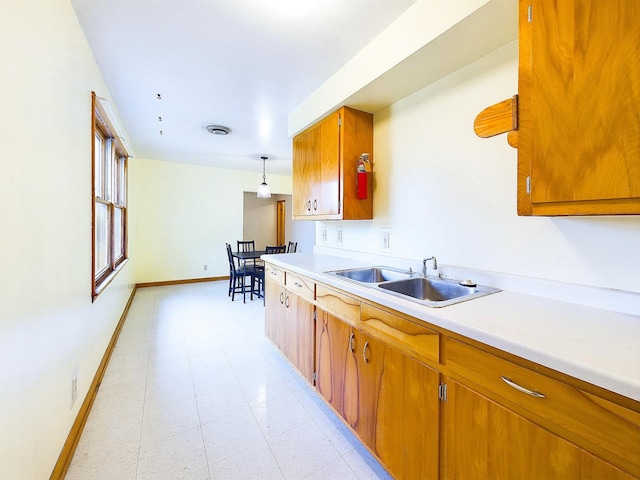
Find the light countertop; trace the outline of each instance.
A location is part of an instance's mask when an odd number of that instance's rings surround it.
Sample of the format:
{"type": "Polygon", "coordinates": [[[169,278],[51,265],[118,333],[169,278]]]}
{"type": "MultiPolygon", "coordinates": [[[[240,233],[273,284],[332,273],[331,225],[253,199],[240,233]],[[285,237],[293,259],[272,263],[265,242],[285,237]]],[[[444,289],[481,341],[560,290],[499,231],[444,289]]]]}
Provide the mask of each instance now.
{"type": "Polygon", "coordinates": [[[640,317],[514,292],[504,291],[442,308],[432,308],[385,293],[377,287],[362,285],[325,273],[332,270],[368,266],[373,264],[328,255],[299,253],[262,256],[269,262],[313,279],[467,337],[640,402],[640,317]]]}

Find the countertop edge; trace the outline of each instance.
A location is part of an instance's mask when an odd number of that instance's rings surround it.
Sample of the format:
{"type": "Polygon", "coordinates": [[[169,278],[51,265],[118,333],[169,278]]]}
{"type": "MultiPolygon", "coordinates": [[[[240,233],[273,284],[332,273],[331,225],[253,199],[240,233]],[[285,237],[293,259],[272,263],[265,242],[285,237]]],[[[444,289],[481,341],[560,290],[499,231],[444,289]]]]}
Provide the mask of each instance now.
{"type": "Polygon", "coordinates": [[[321,254],[297,254],[262,256],[266,261],[362,298],[411,316],[479,342],[536,363],[636,401],[640,401],[640,317],[626,314],[513,292],[505,291],[443,308],[431,308],[384,293],[373,287],[361,285],[323,272],[374,264],[321,254]]]}

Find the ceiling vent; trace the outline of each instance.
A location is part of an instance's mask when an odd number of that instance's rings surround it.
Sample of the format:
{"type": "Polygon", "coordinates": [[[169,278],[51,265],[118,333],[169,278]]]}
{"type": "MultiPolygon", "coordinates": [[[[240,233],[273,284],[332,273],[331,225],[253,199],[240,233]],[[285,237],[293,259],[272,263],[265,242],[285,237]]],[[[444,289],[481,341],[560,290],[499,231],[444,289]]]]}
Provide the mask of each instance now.
{"type": "Polygon", "coordinates": [[[232,130],[228,127],[220,125],[206,125],[206,130],[212,134],[219,135],[228,135],[231,131],[232,130]]]}

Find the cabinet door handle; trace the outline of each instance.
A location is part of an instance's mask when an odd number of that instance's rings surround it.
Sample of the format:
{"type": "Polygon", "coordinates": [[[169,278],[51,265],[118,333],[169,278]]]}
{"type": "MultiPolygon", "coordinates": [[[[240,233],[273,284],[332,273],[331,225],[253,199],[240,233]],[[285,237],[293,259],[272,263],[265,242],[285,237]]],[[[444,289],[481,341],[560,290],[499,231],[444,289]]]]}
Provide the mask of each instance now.
{"type": "Polygon", "coordinates": [[[506,384],[515,389],[521,392],[534,397],[539,398],[546,398],[546,395],[536,391],[533,391],[521,386],[514,382],[509,378],[501,375],[501,378],[506,384]]]}
{"type": "Polygon", "coordinates": [[[289,308],[289,298],[288,294],[285,298],[285,304],[286,308],[289,308]]]}
{"type": "Polygon", "coordinates": [[[365,342],[363,349],[363,358],[365,363],[367,364],[369,363],[369,359],[367,356],[367,350],[369,347],[369,342],[365,342]]]}
{"type": "Polygon", "coordinates": [[[351,352],[354,353],[355,351],[355,347],[353,342],[355,338],[355,336],[353,332],[350,334],[349,341],[349,347],[351,352]]]}
{"type": "Polygon", "coordinates": [[[280,294],[280,303],[283,304],[284,304],[284,294],[282,291],[280,294]]]}
{"type": "Polygon", "coordinates": [[[315,198],[313,202],[313,207],[314,211],[317,211],[317,201],[315,198]]]}
{"type": "Polygon", "coordinates": [[[311,200],[308,200],[307,205],[307,209],[310,213],[311,209],[311,200]]]}

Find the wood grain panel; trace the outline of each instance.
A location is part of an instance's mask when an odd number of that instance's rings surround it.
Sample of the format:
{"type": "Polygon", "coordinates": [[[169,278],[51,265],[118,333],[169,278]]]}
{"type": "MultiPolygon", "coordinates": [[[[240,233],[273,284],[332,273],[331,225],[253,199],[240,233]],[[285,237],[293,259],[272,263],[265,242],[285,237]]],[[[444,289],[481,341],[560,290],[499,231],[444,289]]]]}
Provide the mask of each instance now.
{"type": "Polygon", "coordinates": [[[632,476],[533,423],[478,393],[452,380],[448,380],[448,397],[445,403],[444,426],[445,432],[443,478],[448,479],[553,479],[579,480],[584,479],[608,479],[631,480],[632,476]]]}
{"type": "Polygon", "coordinates": [[[319,283],[316,288],[316,305],[320,308],[330,313],[352,325],[357,326],[360,324],[360,301],[339,291],[319,283]]]}
{"type": "Polygon", "coordinates": [[[358,364],[355,355],[359,337],[356,338],[351,326],[328,313],[317,309],[316,332],[316,388],[320,394],[347,422],[354,430],[358,423],[358,364]],[[350,337],[353,332],[355,338],[350,337]]]}
{"type": "Polygon", "coordinates": [[[365,331],[373,334],[409,355],[422,360],[440,362],[440,338],[439,333],[426,327],[410,321],[399,315],[363,302],[361,306],[361,328],[365,331]]]}
{"type": "Polygon", "coordinates": [[[292,175],[295,180],[293,183],[293,198],[292,209],[294,219],[301,219],[312,214],[312,206],[313,200],[320,194],[317,190],[318,180],[318,166],[320,162],[320,153],[317,146],[320,142],[321,134],[319,126],[315,126],[297,135],[293,140],[293,150],[292,155],[295,160],[292,164],[292,175]]]}
{"type": "Polygon", "coordinates": [[[448,339],[446,345],[446,362],[451,375],[459,375],[486,390],[487,394],[496,395],[510,407],[544,427],[599,456],[611,463],[635,475],[640,475],[640,417],[638,413],[595,397],[571,386],[494,356],[458,341],[448,339]],[[503,375],[524,388],[544,394],[547,398],[536,398],[521,392],[507,385],[501,378],[503,375]]]}
{"type": "Polygon", "coordinates": [[[281,268],[269,263],[265,263],[265,280],[268,278],[273,281],[283,286],[285,285],[285,271],[281,268]]]}
{"type": "Polygon", "coordinates": [[[281,351],[283,342],[282,335],[285,311],[284,309],[285,291],[284,287],[276,280],[272,277],[267,276],[265,279],[265,334],[281,351]]]}
{"type": "Polygon", "coordinates": [[[313,375],[315,371],[315,326],[313,316],[315,306],[303,298],[291,293],[287,292],[287,332],[285,337],[287,344],[287,356],[291,362],[299,371],[306,380],[313,385],[314,382],[313,375]]]}
{"type": "Polygon", "coordinates": [[[286,285],[287,289],[299,296],[311,302],[315,301],[315,282],[308,278],[298,274],[287,271],[286,278],[286,285]]]}
{"type": "Polygon", "coordinates": [[[403,399],[404,393],[403,356],[400,352],[369,336],[362,334],[358,352],[360,356],[361,370],[359,389],[359,397],[360,421],[356,429],[361,439],[375,453],[394,476],[401,478],[404,462],[403,427],[403,399]]]}
{"type": "MultiPolygon", "coordinates": [[[[530,168],[532,213],[539,215],[640,213],[640,117],[638,110],[640,99],[640,3],[635,0],[614,0],[606,2],[595,0],[552,2],[536,0],[528,2],[520,1],[522,10],[532,3],[532,20],[521,29],[519,94],[521,99],[521,128],[519,154],[523,169],[530,168]],[[538,210],[535,205],[546,205],[538,210]]],[[[521,12],[521,27],[524,20],[521,12]]]]}
{"type": "Polygon", "coordinates": [[[402,478],[427,480],[439,478],[440,422],[440,402],[438,398],[438,388],[440,381],[440,373],[406,356],[403,359],[403,442],[405,454],[405,459],[402,478]]]}
{"type": "Polygon", "coordinates": [[[518,129],[518,109],[517,95],[486,108],[480,112],[474,121],[474,131],[478,137],[486,138],[505,133],[518,129]]]}
{"type": "Polygon", "coordinates": [[[373,114],[349,108],[344,106],[341,111],[342,123],[340,143],[342,167],[341,199],[343,204],[342,218],[346,220],[373,219],[373,173],[374,169],[373,140],[373,114]],[[367,188],[368,195],[366,199],[357,199],[356,172],[357,163],[362,153],[369,153],[369,159],[370,165],[367,165],[367,179],[368,183],[367,188]]]}

